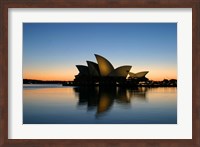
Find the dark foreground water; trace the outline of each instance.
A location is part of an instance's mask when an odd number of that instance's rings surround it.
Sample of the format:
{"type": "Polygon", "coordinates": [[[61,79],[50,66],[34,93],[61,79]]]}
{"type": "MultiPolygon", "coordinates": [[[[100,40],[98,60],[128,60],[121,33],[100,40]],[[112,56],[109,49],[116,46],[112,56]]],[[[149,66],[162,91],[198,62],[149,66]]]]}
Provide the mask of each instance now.
{"type": "Polygon", "coordinates": [[[23,85],[23,123],[26,124],[177,124],[177,93],[176,88],[168,88],[164,87],[160,88],[125,88],[100,88],[96,87],[90,88],[68,87],[63,87],[60,85],[23,85]]]}

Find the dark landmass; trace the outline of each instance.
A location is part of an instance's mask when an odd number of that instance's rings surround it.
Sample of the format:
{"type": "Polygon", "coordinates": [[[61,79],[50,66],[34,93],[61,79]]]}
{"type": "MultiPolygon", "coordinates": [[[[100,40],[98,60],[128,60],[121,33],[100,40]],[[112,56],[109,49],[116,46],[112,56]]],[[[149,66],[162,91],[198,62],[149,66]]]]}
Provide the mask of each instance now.
{"type": "Polygon", "coordinates": [[[131,79],[133,80],[127,80],[119,82],[111,82],[107,81],[95,82],[97,83],[93,82],[92,83],[90,82],[81,82],[71,81],[67,81],[62,85],[65,86],[80,86],[84,87],[95,86],[107,87],[111,87],[115,86],[128,88],[131,87],[177,87],[177,80],[175,79],[171,79],[169,80],[165,79],[162,81],[151,81],[153,80],[139,81],[135,80],[131,79]]]}
{"type": "Polygon", "coordinates": [[[65,81],[52,81],[54,80],[50,81],[39,80],[29,79],[23,79],[23,84],[62,84],[67,82],[65,81]]]}
{"type": "Polygon", "coordinates": [[[154,81],[150,80],[139,82],[132,81],[128,81],[128,80],[122,83],[109,83],[101,85],[100,83],[79,83],[72,81],[45,81],[41,80],[27,79],[23,79],[23,84],[62,84],[64,86],[85,86],[83,87],[92,86],[114,86],[131,87],[135,86],[140,87],[177,87],[177,81],[176,79],[172,79],[168,80],[169,79],[165,79],[162,81],[154,81]]]}

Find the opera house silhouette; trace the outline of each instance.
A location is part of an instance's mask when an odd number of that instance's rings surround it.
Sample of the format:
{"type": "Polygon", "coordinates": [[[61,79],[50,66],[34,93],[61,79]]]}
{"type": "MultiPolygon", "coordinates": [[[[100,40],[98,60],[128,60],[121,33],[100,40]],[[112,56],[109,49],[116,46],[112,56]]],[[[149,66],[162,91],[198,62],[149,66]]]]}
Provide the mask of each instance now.
{"type": "Polygon", "coordinates": [[[132,67],[131,65],[126,65],[115,68],[113,66],[105,57],[95,54],[95,55],[97,62],[97,63],[90,61],[85,61],[87,62],[87,66],[83,65],[76,65],[76,66],[79,71],[78,75],[76,75],[74,81],[73,80],[73,85],[85,85],[83,86],[97,85],[102,86],[100,85],[108,86],[113,85],[128,86],[132,86],[137,85],[140,81],[144,81],[149,80],[144,76],[149,72],[147,71],[143,71],[138,73],[134,73],[130,72],[130,71],[132,67]]]}

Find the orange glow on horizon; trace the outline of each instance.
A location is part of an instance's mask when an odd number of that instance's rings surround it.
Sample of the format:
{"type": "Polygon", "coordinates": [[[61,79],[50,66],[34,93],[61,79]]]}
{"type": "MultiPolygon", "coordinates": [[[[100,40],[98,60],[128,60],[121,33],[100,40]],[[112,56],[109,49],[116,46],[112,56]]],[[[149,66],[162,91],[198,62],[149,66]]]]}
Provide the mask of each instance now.
{"type": "MultiPolygon", "coordinates": [[[[60,74],[54,75],[41,75],[43,74],[37,75],[32,75],[32,76],[27,74],[26,76],[24,73],[23,79],[29,79],[38,80],[57,81],[73,81],[75,77],[73,76],[75,75],[64,75],[62,74],[58,75],[60,74]]],[[[176,75],[167,76],[167,77],[156,75],[150,75],[152,76],[146,75],[146,77],[150,80],[157,81],[161,81],[165,79],[177,79],[176,75]]]]}
{"type": "MultiPolygon", "coordinates": [[[[76,75],[79,73],[76,67],[67,68],[65,67],[52,67],[50,68],[45,68],[47,69],[39,68],[30,68],[23,71],[23,79],[46,80],[53,81],[73,81],[76,75]]],[[[170,67],[162,66],[164,67],[156,66],[142,67],[136,67],[136,66],[131,68],[131,72],[135,73],[143,71],[149,71],[149,72],[146,76],[149,80],[160,81],[161,81],[164,79],[177,79],[177,72],[176,67],[170,67]]]]}
{"type": "Polygon", "coordinates": [[[28,71],[24,71],[23,74],[23,79],[29,79],[40,80],[59,81],[70,81],[74,80],[76,74],[77,76],[78,72],[75,70],[54,70],[50,71],[52,70],[40,71],[34,70],[30,70],[28,71]]]}
{"type": "Polygon", "coordinates": [[[177,71],[175,67],[174,68],[170,67],[168,67],[162,66],[164,67],[151,66],[151,67],[147,69],[146,67],[135,67],[131,69],[131,72],[136,73],[142,71],[149,71],[149,73],[145,76],[150,80],[157,81],[161,81],[165,79],[177,79],[177,71]]]}

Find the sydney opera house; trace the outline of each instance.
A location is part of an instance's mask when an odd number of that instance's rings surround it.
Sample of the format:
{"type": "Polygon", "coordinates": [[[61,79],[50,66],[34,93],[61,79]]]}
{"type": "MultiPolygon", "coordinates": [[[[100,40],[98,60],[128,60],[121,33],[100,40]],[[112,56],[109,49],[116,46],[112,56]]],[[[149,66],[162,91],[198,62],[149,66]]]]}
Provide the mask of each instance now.
{"type": "Polygon", "coordinates": [[[148,79],[144,76],[149,72],[147,71],[145,71],[137,73],[136,74],[131,72],[130,71],[132,67],[133,66],[127,65],[121,66],[117,68],[114,68],[112,64],[105,58],[99,55],[95,54],[95,55],[97,62],[97,63],[90,61],[85,61],[87,62],[87,66],[83,65],[76,65],[77,68],[79,72],[77,76],[76,74],[74,81],[74,85],[119,85],[132,85],[136,84],[140,81],[146,80],[148,79]]]}

